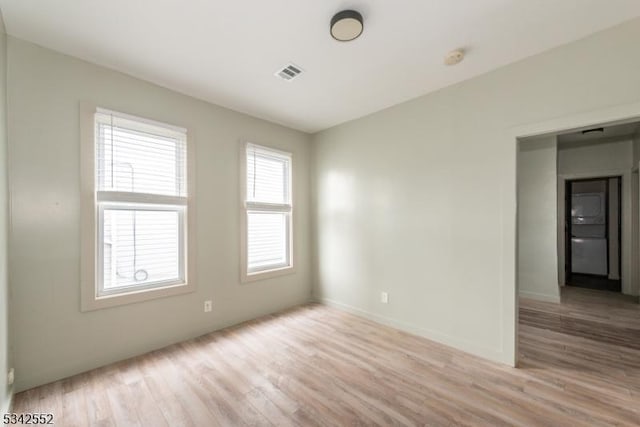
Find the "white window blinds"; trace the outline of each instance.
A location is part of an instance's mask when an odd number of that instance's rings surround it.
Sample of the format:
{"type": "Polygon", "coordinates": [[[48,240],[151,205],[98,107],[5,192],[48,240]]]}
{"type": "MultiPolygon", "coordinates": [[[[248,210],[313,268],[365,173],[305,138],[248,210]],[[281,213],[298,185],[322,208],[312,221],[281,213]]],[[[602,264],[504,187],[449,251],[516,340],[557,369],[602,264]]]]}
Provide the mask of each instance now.
{"type": "Polygon", "coordinates": [[[278,152],[268,151],[263,148],[253,145],[249,145],[247,153],[247,202],[278,204],[289,204],[290,199],[289,184],[289,174],[290,156],[278,152]]]}
{"type": "Polygon", "coordinates": [[[283,268],[291,266],[291,154],[251,144],[247,144],[246,159],[247,172],[246,176],[247,240],[247,270],[249,274],[283,268]]]}
{"type": "Polygon", "coordinates": [[[107,112],[97,112],[96,117],[96,143],[97,185],[98,191],[111,191],[141,193],[182,197],[186,196],[186,132],[177,128],[141,121],[107,112]]]}
{"type": "Polygon", "coordinates": [[[248,250],[249,270],[254,271],[271,268],[283,267],[288,265],[287,249],[288,233],[288,213],[256,211],[248,211],[248,229],[249,241],[248,250]]]}
{"type": "Polygon", "coordinates": [[[170,126],[101,110],[95,115],[96,155],[96,183],[98,206],[98,247],[97,296],[185,283],[185,214],[187,201],[186,174],[186,131],[170,126]]]}

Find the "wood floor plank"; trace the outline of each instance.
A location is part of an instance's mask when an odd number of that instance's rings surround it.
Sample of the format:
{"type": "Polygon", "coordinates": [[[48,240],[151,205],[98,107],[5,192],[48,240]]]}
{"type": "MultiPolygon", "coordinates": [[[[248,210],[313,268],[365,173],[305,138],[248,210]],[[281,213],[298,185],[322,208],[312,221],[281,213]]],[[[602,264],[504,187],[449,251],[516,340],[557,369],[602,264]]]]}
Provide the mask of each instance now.
{"type": "Polygon", "coordinates": [[[574,336],[579,336],[622,346],[640,349],[640,305],[637,298],[616,293],[577,288],[567,286],[562,288],[561,298],[562,304],[553,303],[522,298],[520,302],[520,323],[522,324],[564,333],[574,336]]]}
{"type": "Polygon", "coordinates": [[[20,412],[54,412],[57,426],[81,426],[327,426],[356,425],[403,426],[640,426],[640,349],[628,343],[640,329],[640,311],[633,301],[623,298],[599,299],[598,293],[581,292],[565,295],[566,306],[527,301],[522,304],[519,346],[521,357],[518,369],[509,368],[332,308],[311,304],[222,330],[135,358],[18,394],[13,409],[20,412]],[[596,334],[584,332],[585,322],[599,322],[596,334]]]}

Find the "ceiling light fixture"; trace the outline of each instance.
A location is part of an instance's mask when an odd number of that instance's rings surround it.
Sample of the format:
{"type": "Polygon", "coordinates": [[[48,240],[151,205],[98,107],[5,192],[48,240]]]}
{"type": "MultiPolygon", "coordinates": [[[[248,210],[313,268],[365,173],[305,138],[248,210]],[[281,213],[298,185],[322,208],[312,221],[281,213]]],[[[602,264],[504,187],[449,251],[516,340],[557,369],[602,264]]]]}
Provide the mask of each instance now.
{"type": "Polygon", "coordinates": [[[584,130],[581,132],[583,135],[593,133],[602,133],[604,132],[604,128],[600,127],[599,128],[595,128],[584,130]]]}
{"type": "Polygon", "coordinates": [[[330,34],[335,40],[343,42],[351,41],[359,37],[363,31],[363,20],[362,16],[359,12],[352,10],[344,10],[334,15],[330,23],[330,34]]]}

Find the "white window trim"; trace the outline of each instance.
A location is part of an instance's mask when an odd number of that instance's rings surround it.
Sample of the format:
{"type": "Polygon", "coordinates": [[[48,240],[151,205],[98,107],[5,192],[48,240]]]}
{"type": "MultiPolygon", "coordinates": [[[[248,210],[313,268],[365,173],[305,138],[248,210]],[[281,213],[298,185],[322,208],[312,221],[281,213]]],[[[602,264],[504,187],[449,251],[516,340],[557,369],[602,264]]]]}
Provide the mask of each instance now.
{"type": "MultiPolygon", "coordinates": [[[[98,201],[103,197],[96,191],[95,166],[95,126],[94,117],[96,112],[104,111],[91,102],[81,102],[80,107],[80,166],[81,180],[80,197],[81,219],[80,223],[81,245],[81,311],[88,311],[145,301],[158,298],[194,292],[196,288],[195,277],[195,205],[194,201],[195,187],[195,152],[192,132],[187,131],[187,187],[188,195],[186,199],[169,196],[145,195],[134,197],[126,193],[111,193],[109,201],[126,203],[147,202],[169,203],[185,206],[186,211],[182,219],[184,250],[186,259],[184,267],[184,281],[169,283],[165,286],[130,290],[125,293],[98,295],[98,242],[99,238],[98,225],[99,216],[98,201]]],[[[171,129],[170,125],[134,116],[129,116],[139,121],[163,126],[171,129]]],[[[117,113],[123,117],[128,115],[117,113]]]]}
{"type": "MultiPolygon", "coordinates": [[[[98,219],[97,260],[103,260],[104,240],[104,235],[102,232],[102,226],[104,219],[104,210],[120,210],[127,211],[131,210],[142,211],[164,211],[175,212],[178,214],[179,228],[179,254],[185,254],[185,238],[187,229],[185,218],[186,210],[184,204],[178,204],[170,205],[164,204],[160,205],[133,203],[126,204],[110,201],[99,203],[98,210],[98,219]]],[[[110,290],[102,289],[104,284],[100,280],[104,273],[103,267],[103,263],[98,262],[96,266],[97,270],[96,280],[97,284],[96,294],[98,298],[113,296],[138,291],[150,290],[185,284],[187,279],[185,266],[186,260],[184,256],[179,261],[179,270],[178,279],[150,282],[143,286],[120,287],[116,289],[110,290]]]]}
{"type": "Polygon", "coordinates": [[[271,147],[250,142],[244,142],[240,144],[240,198],[241,224],[240,243],[241,253],[240,274],[242,283],[247,283],[296,273],[296,254],[294,242],[295,224],[295,218],[294,189],[293,178],[294,174],[293,170],[295,162],[293,153],[281,150],[271,147]],[[288,247],[289,265],[281,267],[251,272],[248,271],[248,211],[252,208],[266,211],[270,210],[281,212],[285,209],[289,209],[288,240],[288,247]],[[290,157],[289,178],[289,182],[290,186],[289,190],[291,202],[286,205],[263,203],[247,202],[247,150],[249,146],[255,146],[290,157]]]}

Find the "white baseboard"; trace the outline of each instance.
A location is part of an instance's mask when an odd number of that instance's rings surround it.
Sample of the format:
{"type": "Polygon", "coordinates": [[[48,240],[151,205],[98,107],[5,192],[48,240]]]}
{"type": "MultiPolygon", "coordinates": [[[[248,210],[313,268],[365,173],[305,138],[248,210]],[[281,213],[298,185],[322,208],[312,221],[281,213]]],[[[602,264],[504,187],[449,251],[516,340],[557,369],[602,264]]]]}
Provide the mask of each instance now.
{"type": "Polygon", "coordinates": [[[560,303],[561,301],[560,295],[554,295],[544,294],[520,290],[518,293],[520,297],[525,298],[548,302],[556,303],[560,303]]]}
{"type": "Polygon", "coordinates": [[[513,366],[512,361],[506,360],[505,355],[502,351],[485,347],[445,334],[436,331],[428,330],[397,320],[369,312],[368,311],[326,298],[316,298],[316,302],[324,304],[376,322],[388,326],[413,334],[480,357],[499,363],[513,366]]]}

